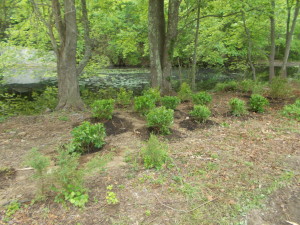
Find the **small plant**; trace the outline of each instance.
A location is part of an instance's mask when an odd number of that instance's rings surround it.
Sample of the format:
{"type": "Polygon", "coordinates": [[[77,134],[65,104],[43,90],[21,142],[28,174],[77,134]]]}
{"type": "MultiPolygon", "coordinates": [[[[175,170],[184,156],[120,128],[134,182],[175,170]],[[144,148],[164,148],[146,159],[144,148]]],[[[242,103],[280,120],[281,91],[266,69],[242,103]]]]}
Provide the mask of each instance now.
{"type": "Polygon", "coordinates": [[[98,100],[93,103],[91,107],[92,107],[92,111],[93,115],[92,116],[99,119],[112,119],[112,118],[114,107],[115,100],[111,99],[104,99],[102,100],[98,100]]]}
{"type": "Polygon", "coordinates": [[[274,78],[273,78],[269,85],[269,93],[270,97],[275,98],[285,98],[291,95],[291,87],[288,82],[287,79],[284,79],[280,77],[276,77],[274,78]]]}
{"type": "Polygon", "coordinates": [[[121,88],[120,89],[117,96],[117,103],[122,106],[125,107],[130,105],[131,103],[132,97],[133,95],[133,91],[130,90],[128,91],[125,90],[127,89],[121,88]]]}
{"type": "Polygon", "coordinates": [[[247,112],[246,108],[245,103],[244,101],[237,98],[232,98],[229,103],[231,110],[232,115],[237,116],[245,115],[247,112]]]}
{"type": "Polygon", "coordinates": [[[246,80],[243,80],[239,83],[238,88],[239,91],[247,93],[247,92],[251,92],[253,89],[253,88],[255,85],[256,84],[255,81],[248,79],[244,79],[246,80]]]}
{"type": "Polygon", "coordinates": [[[89,152],[91,150],[89,149],[97,148],[101,148],[105,143],[104,139],[106,135],[105,129],[103,124],[99,123],[93,125],[89,122],[85,121],[79,126],[74,128],[71,133],[73,137],[72,142],[74,146],[74,151],[81,153],[89,152]]]}
{"type": "Polygon", "coordinates": [[[210,117],[211,113],[211,112],[207,106],[201,105],[195,105],[193,110],[190,113],[190,114],[196,121],[200,122],[204,122],[210,117]]]}
{"type": "Polygon", "coordinates": [[[165,96],[161,98],[161,103],[163,107],[164,105],[167,109],[171,109],[175,110],[176,108],[180,103],[181,102],[179,98],[175,96],[165,96]]]}
{"type": "Polygon", "coordinates": [[[264,97],[258,94],[253,94],[252,96],[251,94],[250,103],[250,108],[252,111],[261,113],[265,111],[265,106],[269,105],[269,101],[264,97]]]}
{"type": "Polygon", "coordinates": [[[106,199],[108,204],[110,205],[114,205],[119,203],[119,200],[118,200],[115,192],[111,191],[113,189],[113,185],[109,185],[108,187],[107,185],[107,190],[108,190],[106,194],[106,199]]]}
{"type": "Polygon", "coordinates": [[[69,117],[67,116],[60,116],[58,119],[61,121],[69,121],[69,117]]]}
{"type": "Polygon", "coordinates": [[[286,105],[282,111],[282,115],[286,117],[295,119],[299,121],[300,121],[300,99],[299,99],[297,100],[296,100],[294,104],[286,105]]]}
{"type": "Polygon", "coordinates": [[[4,221],[7,222],[10,220],[11,216],[12,216],[21,208],[21,204],[17,201],[13,201],[8,205],[6,206],[5,217],[4,216],[4,221]]]}
{"type": "Polygon", "coordinates": [[[155,108],[150,111],[147,115],[146,118],[147,122],[147,126],[153,128],[162,134],[168,134],[170,133],[169,128],[172,124],[173,123],[174,111],[171,109],[167,109],[163,106],[161,107],[155,108]]]}
{"type": "Polygon", "coordinates": [[[221,92],[236,91],[238,87],[238,85],[236,81],[230,81],[222,83],[217,83],[215,87],[216,91],[221,92]]]}
{"type": "Polygon", "coordinates": [[[206,92],[200,92],[192,95],[193,104],[198,105],[206,105],[212,101],[212,96],[206,92]]]}
{"type": "Polygon", "coordinates": [[[153,99],[153,100],[156,104],[159,100],[160,102],[161,95],[159,90],[155,88],[150,88],[148,89],[144,91],[143,90],[143,95],[146,96],[147,96],[151,99],[153,99]]]}
{"type": "Polygon", "coordinates": [[[192,91],[190,87],[187,83],[185,83],[185,82],[181,84],[180,89],[178,93],[178,97],[182,100],[180,101],[190,101],[192,97],[192,91]]]}
{"type": "Polygon", "coordinates": [[[151,109],[155,108],[155,99],[154,99],[149,96],[138,96],[140,97],[135,97],[134,102],[134,108],[135,110],[143,115],[147,114],[151,109]]]}
{"type": "Polygon", "coordinates": [[[163,165],[166,161],[168,157],[168,148],[167,144],[164,143],[159,141],[159,140],[155,135],[151,134],[149,140],[146,142],[145,147],[142,148],[141,152],[141,156],[142,156],[145,168],[149,169],[152,168],[161,169],[163,165]]]}

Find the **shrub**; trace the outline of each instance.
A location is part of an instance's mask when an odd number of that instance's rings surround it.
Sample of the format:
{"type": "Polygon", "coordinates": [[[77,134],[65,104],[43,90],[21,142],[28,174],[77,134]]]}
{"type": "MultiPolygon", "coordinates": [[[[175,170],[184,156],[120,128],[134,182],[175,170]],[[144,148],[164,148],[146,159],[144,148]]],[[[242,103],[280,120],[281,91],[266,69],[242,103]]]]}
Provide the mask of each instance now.
{"type": "Polygon", "coordinates": [[[255,112],[260,112],[260,113],[265,111],[264,107],[268,105],[269,105],[269,101],[264,97],[258,94],[252,94],[250,100],[250,109],[255,112]]]}
{"type": "Polygon", "coordinates": [[[74,151],[81,153],[89,152],[91,149],[96,148],[101,148],[105,143],[104,139],[106,135],[105,129],[103,124],[100,123],[92,125],[92,124],[86,121],[79,126],[74,128],[71,133],[73,137],[72,142],[74,146],[74,151]]]}
{"type": "Polygon", "coordinates": [[[190,87],[187,83],[183,82],[180,87],[180,89],[178,93],[178,97],[182,100],[180,101],[187,101],[191,100],[192,95],[192,91],[190,87]]]}
{"type": "Polygon", "coordinates": [[[99,119],[111,119],[113,113],[115,100],[111,99],[104,99],[102,100],[98,100],[93,103],[91,107],[92,107],[92,111],[93,115],[92,116],[99,119]]]}
{"type": "Polygon", "coordinates": [[[155,108],[151,110],[150,111],[147,115],[146,118],[147,122],[147,126],[153,128],[163,134],[168,134],[170,133],[169,128],[172,125],[173,121],[174,111],[171,109],[167,109],[163,106],[161,107],[155,108]]]}
{"type": "Polygon", "coordinates": [[[225,92],[232,91],[236,91],[238,87],[238,85],[236,81],[230,81],[222,83],[217,83],[215,87],[215,90],[219,92],[225,92]]]}
{"type": "Polygon", "coordinates": [[[145,168],[149,169],[152,168],[161,169],[161,168],[166,161],[168,157],[167,150],[168,152],[168,145],[164,143],[159,141],[159,140],[155,135],[151,134],[149,140],[146,142],[145,147],[142,148],[141,155],[142,156],[145,168]]]}
{"type": "Polygon", "coordinates": [[[193,104],[200,105],[206,105],[212,101],[212,96],[206,92],[200,92],[192,95],[193,104]]]}
{"type": "Polygon", "coordinates": [[[273,78],[269,85],[269,93],[270,97],[275,98],[285,98],[292,94],[291,93],[292,91],[290,86],[288,83],[287,79],[284,79],[280,77],[276,77],[274,78],[273,78]]]}
{"type": "Polygon", "coordinates": [[[110,88],[100,89],[97,94],[98,95],[100,99],[115,99],[117,96],[117,90],[115,88],[109,87],[110,88]]]}
{"type": "Polygon", "coordinates": [[[44,110],[47,108],[51,109],[55,109],[58,103],[58,88],[54,87],[47,87],[43,92],[42,94],[38,95],[38,94],[34,92],[32,95],[33,98],[36,103],[37,107],[41,107],[39,111],[44,110]]]}
{"type": "Polygon", "coordinates": [[[265,86],[266,88],[266,84],[260,82],[256,82],[252,89],[252,94],[258,94],[262,95],[266,93],[265,86]]]}
{"type": "Polygon", "coordinates": [[[231,110],[232,115],[236,116],[240,116],[246,114],[247,112],[245,105],[245,102],[244,101],[237,98],[232,98],[229,103],[231,110]]]}
{"type": "Polygon", "coordinates": [[[149,98],[154,100],[155,104],[156,103],[160,100],[161,97],[160,92],[158,89],[154,88],[150,88],[148,89],[144,91],[143,90],[143,95],[149,97],[149,98]]]}
{"type": "Polygon", "coordinates": [[[294,104],[286,105],[282,111],[282,115],[286,117],[295,119],[299,121],[300,121],[300,99],[298,99],[294,104]]]}
{"type": "Polygon", "coordinates": [[[179,98],[175,96],[165,96],[161,98],[161,102],[163,106],[164,106],[168,109],[174,109],[172,110],[176,109],[176,108],[180,103],[181,102],[179,98]]]}
{"type": "Polygon", "coordinates": [[[135,110],[143,115],[147,114],[151,109],[155,108],[155,99],[154,99],[149,96],[139,96],[134,98],[134,108],[135,110]]]}
{"type": "Polygon", "coordinates": [[[124,107],[129,106],[131,103],[132,98],[133,94],[133,91],[130,90],[128,91],[125,90],[127,89],[121,88],[120,89],[117,96],[117,102],[118,104],[123,106],[124,107]]]}
{"type": "Polygon", "coordinates": [[[252,92],[253,88],[256,84],[256,82],[252,80],[248,79],[244,79],[246,80],[243,80],[239,83],[238,88],[239,91],[244,92],[252,92]]]}
{"type": "Polygon", "coordinates": [[[211,113],[211,112],[207,106],[201,105],[195,105],[193,110],[190,113],[190,114],[195,120],[200,122],[204,122],[210,117],[211,113]]]}

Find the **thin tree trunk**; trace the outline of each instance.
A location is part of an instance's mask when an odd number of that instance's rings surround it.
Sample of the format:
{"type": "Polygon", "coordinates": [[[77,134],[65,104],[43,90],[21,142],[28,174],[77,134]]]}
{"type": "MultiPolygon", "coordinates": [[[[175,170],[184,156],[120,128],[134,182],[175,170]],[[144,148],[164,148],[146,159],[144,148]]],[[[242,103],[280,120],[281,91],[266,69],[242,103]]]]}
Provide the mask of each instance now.
{"type": "Polygon", "coordinates": [[[180,86],[183,82],[183,80],[182,69],[181,64],[178,56],[177,58],[178,62],[179,74],[179,78],[180,86]]]}
{"type": "Polygon", "coordinates": [[[201,0],[198,0],[197,7],[197,18],[195,34],[194,46],[193,59],[192,72],[191,76],[192,74],[191,84],[192,90],[195,90],[196,82],[196,77],[197,55],[197,51],[199,35],[200,19],[200,12],[201,0]]]}
{"type": "Polygon", "coordinates": [[[294,11],[294,15],[291,28],[289,33],[288,34],[286,42],[286,46],[284,55],[282,68],[281,71],[281,75],[283,78],[287,78],[287,62],[289,57],[290,49],[292,41],[292,37],[296,26],[297,18],[299,14],[300,5],[300,1],[298,0],[296,2],[295,10],[294,11]]]}
{"type": "Polygon", "coordinates": [[[291,12],[292,6],[290,4],[290,0],[286,0],[287,10],[287,14],[286,29],[286,46],[287,44],[288,37],[290,30],[290,24],[291,12]]]}
{"type": "Polygon", "coordinates": [[[275,76],[275,50],[276,52],[275,45],[275,0],[272,0],[271,3],[270,21],[270,40],[271,44],[270,48],[269,65],[269,81],[271,81],[275,76]]]}

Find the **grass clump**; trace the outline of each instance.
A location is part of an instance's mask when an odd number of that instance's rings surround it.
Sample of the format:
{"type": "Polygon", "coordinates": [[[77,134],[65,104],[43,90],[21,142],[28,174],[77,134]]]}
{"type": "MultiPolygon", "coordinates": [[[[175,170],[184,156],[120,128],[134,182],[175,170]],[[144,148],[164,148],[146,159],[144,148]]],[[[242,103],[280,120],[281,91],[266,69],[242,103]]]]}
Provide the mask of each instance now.
{"type": "Polygon", "coordinates": [[[91,107],[92,107],[92,115],[94,118],[103,119],[112,119],[112,118],[114,107],[115,100],[113,99],[105,99],[101,100],[98,100],[94,101],[94,102],[91,107]]]}
{"type": "Polygon", "coordinates": [[[182,100],[180,101],[190,101],[192,97],[192,91],[190,87],[187,83],[183,82],[180,87],[180,89],[178,93],[178,97],[182,100]]]}
{"type": "Polygon", "coordinates": [[[291,87],[286,79],[280,77],[277,77],[273,78],[269,85],[269,93],[270,97],[277,99],[280,98],[286,98],[290,96],[292,92],[292,91],[291,87]]]}
{"type": "Polygon", "coordinates": [[[246,105],[244,101],[240,99],[236,98],[232,98],[229,103],[232,115],[237,116],[241,116],[247,114],[246,105]]]}
{"type": "Polygon", "coordinates": [[[131,103],[132,98],[133,94],[133,91],[129,90],[127,91],[126,89],[122,88],[121,87],[117,95],[117,103],[122,106],[125,107],[129,106],[131,103]]]}
{"type": "Polygon", "coordinates": [[[250,100],[250,108],[252,111],[261,113],[265,111],[265,106],[269,105],[269,101],[264,97],[258,94],[252,94],[250,100]]]}
{"type": "Polygon", "coordinates": [[[229,82],[218,83],[216,84],[215,89],[218,92],[223,92],[236,91],[238,88],[238,83],[235,81],[227,81],[229,82]]]}
{"type": "Polygon", "coordinates": [[[90,151],[91,149],[96,148],[101,148],[105,143],[104,139],[106,135],[105,127],[102,123],[92,124],[89,122],[85,121],[79,126],[74,128],[71,132],[71,133],[73,137],[72,142],[74,149],[75,152],[81,153],[85,153],[90,151]]]}
{"type": "Polygon", "coordinates": [[[155,108],[155,99],[154,99],[149,96],[139,96],[134,98],[134,109],[138,112],[143,115],[146,115],[151,109],[155,108]]]}
{"type": "Polygon", "coordinates": [[[207,106],[201,105],[195,105],[193,110],[190,113],[190,114],[196,121],[200,122],[204,122],[210,117],[211,113],[211,112],[207,106]]]}
{"type": "Polygon", "coordinates": [[[171,109],[175,110],[176,108],[180,103],[181,102],[179,98],[175,96],[165,96],[161,98],[161,103],[163,107],[164,105],[167,109],[171,109]]]}
{"type": "Polygon", "coordinates": [[[198,105],[205,105],[209,104],[212,100],[212,96],[209,93],[205,92],[198,92],[200,93],[193,94],[192,97],[193,104],[198,105]]]}
{"type": "Polygon", "coordinates": [[[170,134],[170,132],[169,128],[172,124],[173,123],[174,111],[171,109],[165,109],[167,108],[163,106],[161,107],[155,108],[150,111],[146,116],[147,124],[148,127],[152,128],[162,134],[170,134]]]}
{"type": "Polygon", "coordinates": [[[282,115],[289,118],[295,119],[299,121],[300,121],[300,99],[297,99],[294,104],[286,105],[282,111],[282,115]]]}
{"type": "Polygon", "coordinates": [[[145,168],[150,169],[150,168],[161,169],[168,157],[168,147],[166,143],[160,142],[156,135],[151,134],[149,140],[146,142],[145,147],[142,148],[141,154],[145,168]]]}

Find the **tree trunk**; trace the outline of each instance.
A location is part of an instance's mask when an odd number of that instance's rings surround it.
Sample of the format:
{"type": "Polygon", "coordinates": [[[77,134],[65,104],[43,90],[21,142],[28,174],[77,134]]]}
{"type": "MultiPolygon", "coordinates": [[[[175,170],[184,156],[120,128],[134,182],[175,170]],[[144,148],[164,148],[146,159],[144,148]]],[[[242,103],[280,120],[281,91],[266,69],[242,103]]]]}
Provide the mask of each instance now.
{"type": "Polygon", "coordinates": [[[269,81],[271,81],[275,76],[275,50],[276,52],[275,45],[275,0],[272,0],[271,3],[270,21],[270,40],[271,44],[270,48],[269,65],[269,81]]]}
{"type": "Polygon", "coordinates": [[[193,57],[192,74],[191,84],[192,90],[195,90],[196,82],[196,77],[197,55],[197,51],[199,35],[200,19],[200,8],[201,0],[198,0],[197,7],[197,18],[195,34],[194,47],[193,57]]]}
{"type": "Polygon", "coordinates": [[[287,44],[288,37],[290,30],[290,23],[291,13],[292,5],[290,4],[290,0],[286,0],[287,10],[287,14],[286,29],[286,46],[287,44]]]}
{"type": "Polygon", "coordinates": [[[298,0],[296,2],[295,10],[294,11],[294,15],[291,28],[287,36],[285,51],[284,55],[282,68],[281,71],[281,75],[283,78],[287,78],[287,62],[289,57],[290,49],[292,41],[292,37],[296,26],[297,18],[299,13],[300,5],[300,1],[298,0]]]}

